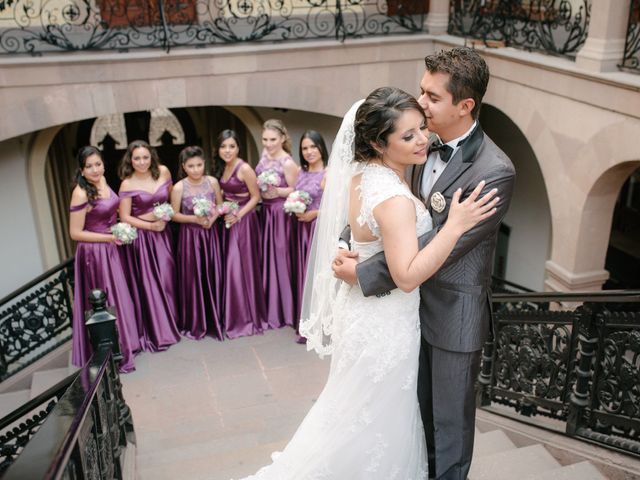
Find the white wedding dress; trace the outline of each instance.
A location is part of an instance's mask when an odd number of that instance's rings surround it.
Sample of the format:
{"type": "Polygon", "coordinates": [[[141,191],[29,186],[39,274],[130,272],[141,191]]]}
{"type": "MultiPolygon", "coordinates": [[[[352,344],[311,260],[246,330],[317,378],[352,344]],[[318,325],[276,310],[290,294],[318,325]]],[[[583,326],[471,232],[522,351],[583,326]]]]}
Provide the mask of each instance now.
{"type": "MultiPolygon", "coordinates": [[[[364,297],[360,289],[345,283],[340,287],[335,308],[340,314],[334,321],[332,361],[326,386],[283,452],[274,454],[272,463],[244,480],[426,480],[427,466],[425,440],[417,398],[417,377],[420,343],[419,310],[419,289],[406,294],[398,288],[381,297],[364,297]]],[[[372,213],[375,206],[387,199],[398,195],[410,198],[415,204],[418,236],[432,228],[431,219],[423,204],[411,194],[409,189],[391,169],[375,164],[364,166],[360,186],[362,205],[358,222],[366,226],[379,238],[380,232],[372,213]]],[[[362,261],[383,250],[382,239],[366,243],[352,242],[362,261]]]]}

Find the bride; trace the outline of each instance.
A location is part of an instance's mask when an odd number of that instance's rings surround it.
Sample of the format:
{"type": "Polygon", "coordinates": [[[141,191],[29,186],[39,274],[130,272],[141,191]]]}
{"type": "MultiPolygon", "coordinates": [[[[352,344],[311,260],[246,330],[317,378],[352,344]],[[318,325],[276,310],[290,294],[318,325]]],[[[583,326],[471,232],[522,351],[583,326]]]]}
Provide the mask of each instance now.
{"type": "Polygon", "coordinates": [[[462,234],[494,212],[495,190],[478,200],[483,182],[462,202],[459,190],[452,198],[448,220],[442,229],[424,249],[418,250],[417,237],[432,228],[431,217],[421,201],[413,196],[405,180],[405,170],[409,165],[425,163],[427,156],[426,120],[423,110],[413,97],[397,88],[384,87],[375,90],[364,100],[355,104],[344,117],[329,160],[329,171],[310,259],[300,331],[307,339],[307,346],[322,355],[332,354],[330,372],[325,388],[282,453],[273,454],[273,462],[245,480],[394,480],[421,480],[427,477],[426,449],[416,390],[420,336],[418,310],[419,296],[418,286],[439,269],[462,234]],[[393,279],[400,288],[380,297],[364,297],[358,286],[351,286],[333,277],[330,263],[335,253],[340,232],[347,221],[351,227],[352,247],[358,251],[360,262],[383,249],[393,279]]]}

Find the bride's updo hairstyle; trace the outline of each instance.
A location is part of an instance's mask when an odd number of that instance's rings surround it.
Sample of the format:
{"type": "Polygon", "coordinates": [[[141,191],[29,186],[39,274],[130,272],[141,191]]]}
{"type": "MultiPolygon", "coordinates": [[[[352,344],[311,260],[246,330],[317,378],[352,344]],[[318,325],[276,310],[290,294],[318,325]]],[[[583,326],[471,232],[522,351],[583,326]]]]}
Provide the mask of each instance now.
{"type": "Polygon", "coordinates": [[[417,110],[424,118],[424,111],[414,97],[398,88],[392,87],[382,87],[372,91],[357,110],[354,125],[354,161],[364,162],[381,157],[381,153],[373,147],[386,148],[388,141],[388,136],[395,131],[396,122],[403,112],[409,110],[417,110]]]}

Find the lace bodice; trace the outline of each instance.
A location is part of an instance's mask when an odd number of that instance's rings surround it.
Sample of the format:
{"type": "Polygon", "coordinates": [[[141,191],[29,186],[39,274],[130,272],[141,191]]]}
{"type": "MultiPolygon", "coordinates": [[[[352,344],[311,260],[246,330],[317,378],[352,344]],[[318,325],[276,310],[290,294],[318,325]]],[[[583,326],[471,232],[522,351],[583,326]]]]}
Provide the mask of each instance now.
{"type": "Polygon", "coordinates": [[[181,213],[188,215],[193,215],[194,213],[193,198],[205,198],[215,204],[215,193],[209,180],[205,177],[200,184],[191,184],[186,177],[182,182],[183,186],[183,190],[181,202],[181,213]]]}
{"type": "Polygon", "coordinates": [[[423,203],[412,194],[407,184],[399,178],[395,172],[387,167],[373,163],[369,163],[364,168],[358,189],[360,193],[361,207],[357,221],[362,226],[366,225],[379,240],[368,242],[359,242],[352,240],[353,247],[360,253],[359,258],[361,262],[383,249],[382,239],[380,237],[380,228],[373,214],[375,207],[387,199],[397,196],[403,196],[408,198],[414,203],[416,211],[416,229],[418,237],[433,228],[431,217],[423,203]]]}

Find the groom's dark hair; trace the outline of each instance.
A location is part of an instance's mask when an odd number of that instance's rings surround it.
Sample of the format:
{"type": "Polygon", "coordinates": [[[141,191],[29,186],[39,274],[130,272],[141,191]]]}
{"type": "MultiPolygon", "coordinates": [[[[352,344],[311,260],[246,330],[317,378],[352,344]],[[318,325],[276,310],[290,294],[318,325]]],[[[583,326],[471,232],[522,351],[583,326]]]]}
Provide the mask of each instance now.
{"type": "Polygon", "coordinates": [[[486,91],[489,79],[489,69],[483,58],[473,49],[466,47],[457,47],[449,50],[443,50],[437,53],[425,57],[425,65],[428,72],[432,73],[445,73],[450,77],[447,89],[452,96],[453,103],[457,105],[462,99],[471,98],[476,102],[471,114],[474,119],[478,118],[483,97],[486,91]]]}
{"type": "Polygon", "coordinates": [[[354,160],[363,162],[380,157],[380,153],[373,146],[387,147],[389,135],[395,131],[396,122],[403,112],[409,110],[415,110],[425,118],[424,111],[415,98],[411,95],[396,87],[382,87],[372,91],[357,110],[354,122],[354,160]]]}

